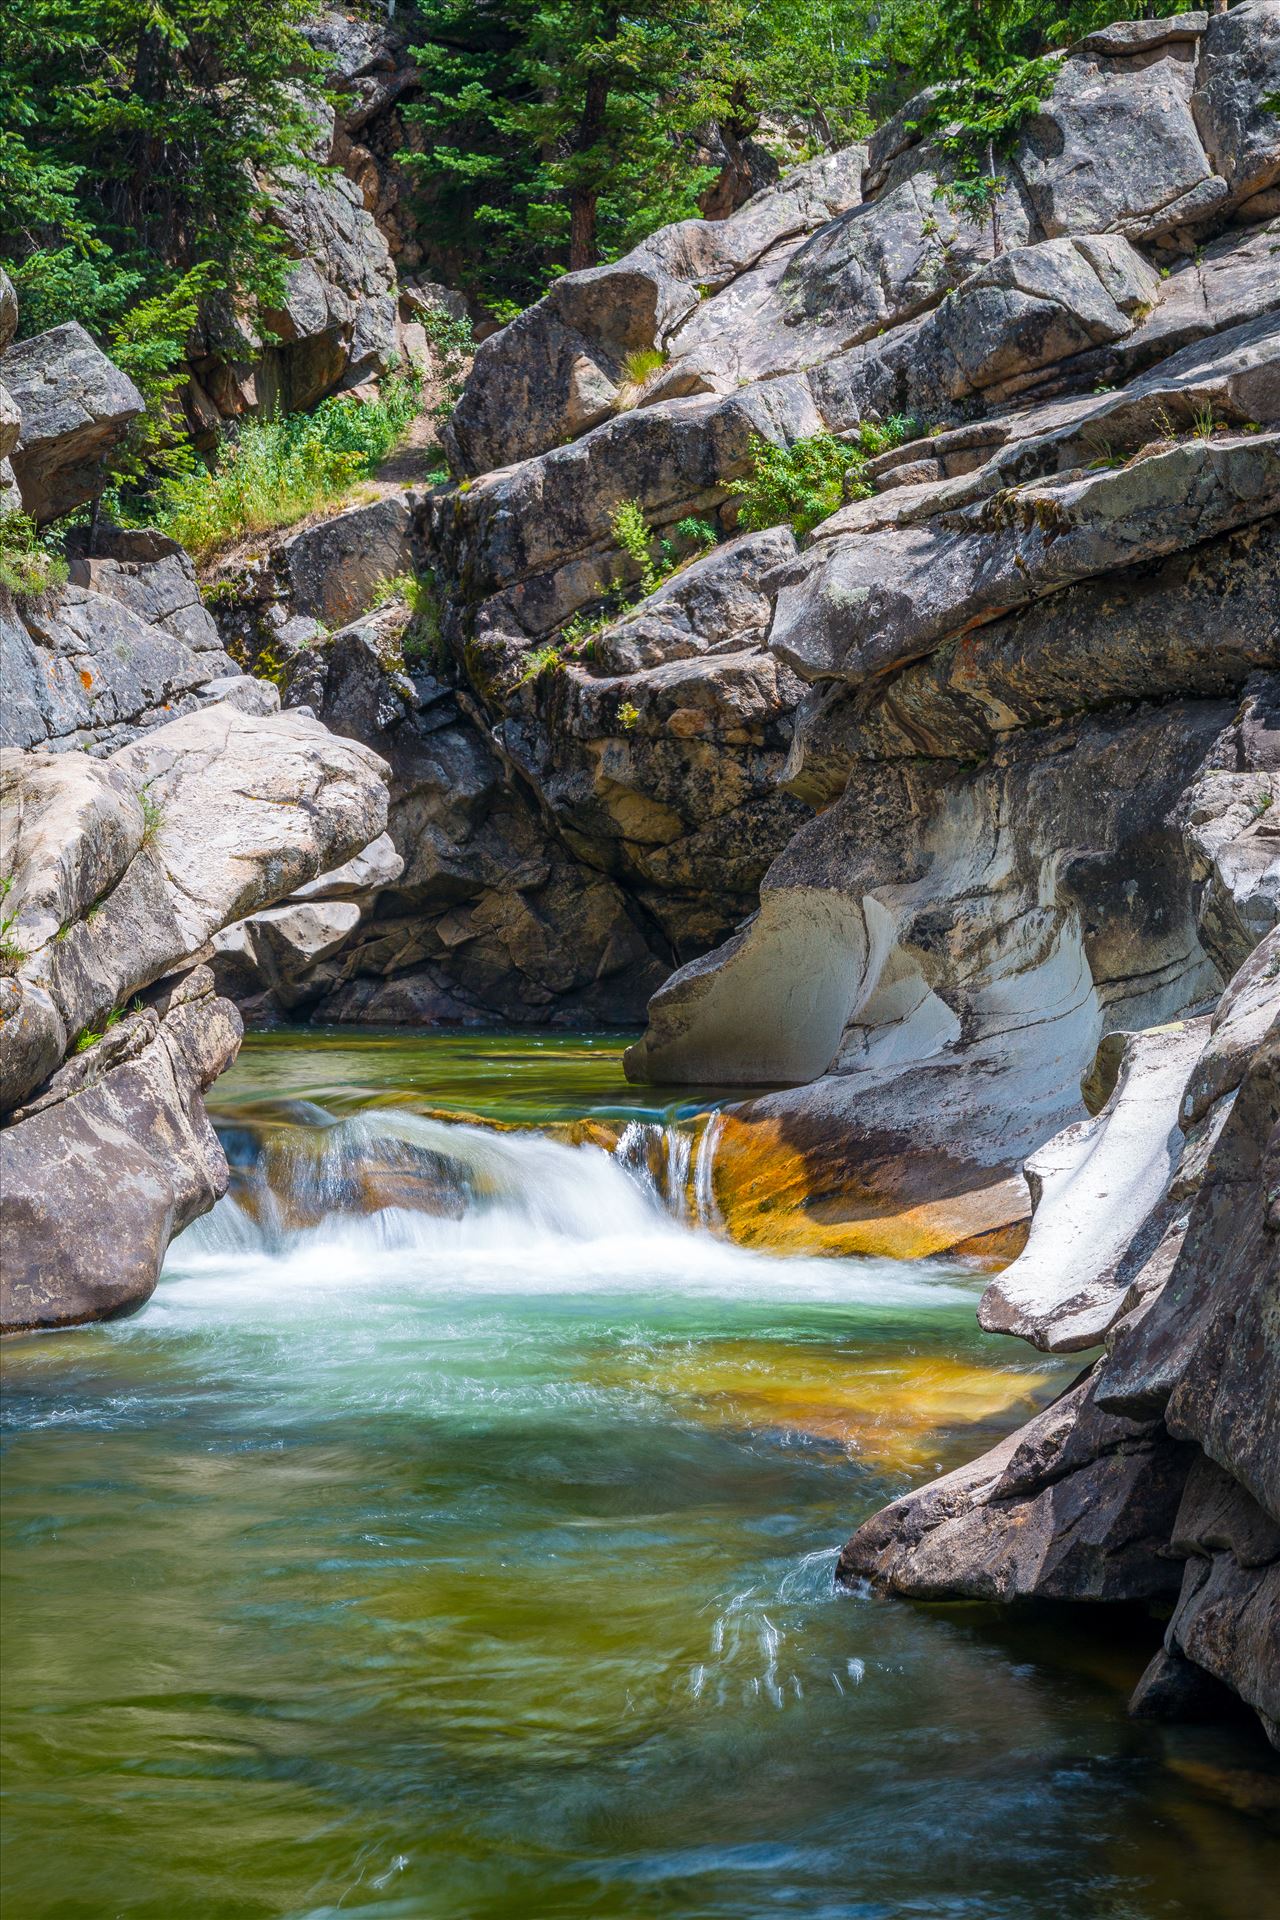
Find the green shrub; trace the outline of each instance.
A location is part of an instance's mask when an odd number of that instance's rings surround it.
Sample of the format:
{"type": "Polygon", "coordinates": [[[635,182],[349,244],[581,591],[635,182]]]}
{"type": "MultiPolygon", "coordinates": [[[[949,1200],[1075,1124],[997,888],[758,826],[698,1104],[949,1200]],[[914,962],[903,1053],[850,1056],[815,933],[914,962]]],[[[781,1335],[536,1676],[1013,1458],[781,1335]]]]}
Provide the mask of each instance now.
{"type": "Polygon", "coordinates": [[[664,571],[657,566],[650,551],[653,536],[639,501],[629,500],[621,503],[611,519],[611,531],[619,546],[640,568],[640,596],[645,597],[659,584],[664,571]]]}
{"type": "Polygon", "coordinates": [[[19,600],[34,599],[65,584],[68,574],[67,563],[42,544],[35,522],[24,513],[13,511],[0,514],[0,584],[19,600]]]}
{"type": "Polygon", "coordinates": [[[549,643],[531,651],[527,656],[525,667],[516,683],[518,687],[532,682],[546,672],[558,672],[563,664],[559,648],[555,644],[549,643]]]}
{"type": "Polygon", "coordinates": [[[873,491],[861,476],[868,460],[914,436],[919,428],[909,416],[894,416],[884,423],[862,422],[854,439],[842,440],[827,432],[800,438],[789,446],[778,447],[753,434],[747,448],[752,470],[746,479],[722,482],[734,490],[741,529],[753,532],[789,522],[799,536],[808,532],[849,500],[866,497],[873,491]]]}
{"type": "Polygon", "coordinates": [[[149,523],[180,541],[200,561],[243,536],[289,525],[341,497],[358,481],[375,471],[413,418],[421,388],[420,379],[387,379],[378,400],[365,403],[344,395],[327,399],[313,412],[245,422],[236,438],[225,440],[211,468],[171,476],[156,490],[149,523]]]}
{"type": "Polygon", "coordinates": [[[698,549],[706,550],[715,545],[718,538],[717,531],[711,523],[696,517],[690,516],[678,522],[674,530],[677,537],[698,549]]]}
{"type": "MultiPolygon", "coordinates": [[[[433,416],[443,421],[451,415],[461,393],[476,344],[470,320],[466,317],[454,318],[442,308],[435,307],[422,312],[421,321],[436,358],[443,389],[441,401],[433,408],[433,416]]],[[[448,474],[444,470],[440,477],[447,480],[448,474]]]]}
{"type": "Polygon", "coordinates": [[[402,654],[407,665],[429,663],[437,672],[444,666],[444,648],[441,601],[434,574],[426,573],[408,577],[403,594],[413,617],[402,639],[402,654]]]}

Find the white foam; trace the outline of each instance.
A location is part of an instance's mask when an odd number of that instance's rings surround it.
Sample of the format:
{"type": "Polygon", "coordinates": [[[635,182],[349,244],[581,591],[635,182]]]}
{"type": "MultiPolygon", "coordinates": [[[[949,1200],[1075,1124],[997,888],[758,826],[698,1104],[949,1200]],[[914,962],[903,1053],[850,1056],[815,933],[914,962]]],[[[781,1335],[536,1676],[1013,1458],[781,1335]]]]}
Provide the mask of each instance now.
{"type": "MultiPolygon", "coordinates": [[[[633,1141],[616,1155],[593,1146],[574,1147],[534,1132],[499,1132],[378,1109],[329,1128],[318,1178],[312,1154],[308,1192],[322,1191],[324,1154],[347,1167],[365,1151],[385,1162],[397,1143],[447,1160],[458,1219],[402,1207],[364,1214],[334,1209],[313,1226],[285,1232],[267,1216],[260,1226],[229,1196],[173,1243],[161,1287],[142,1317],[148,1325],[167,1315],[246,1313],[254,1319],[294,1313],[307,1299],[410,1304],[444,1297],[558,1295],[666,1297],[896,1306],[952,1305],[972,1294],[951,1269],[879,1259],[781,1258],[744,1249],[702,1224],[676,1217],[633,1141]]],[[[667,1150],[681,1193],[688,1170],[687,1150],[667,1150]]]]}

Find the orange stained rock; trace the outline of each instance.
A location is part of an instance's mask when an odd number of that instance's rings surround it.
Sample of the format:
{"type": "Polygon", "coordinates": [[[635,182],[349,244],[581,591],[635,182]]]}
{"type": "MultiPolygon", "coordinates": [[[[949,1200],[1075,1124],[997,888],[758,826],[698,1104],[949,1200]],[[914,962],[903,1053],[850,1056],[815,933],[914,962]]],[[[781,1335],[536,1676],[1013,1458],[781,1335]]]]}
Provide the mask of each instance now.
{"type": "Polygon", "coordinates": [[[918,1148],[905,1136],[788,1138],[787,1123],[772,1116],[744,1117],[726,1112],[721,1121],[714,1162],[714,1196],[728,1232],[741,1244],[778,1253],[869,1255],[912,1259],[947,1253],[972,1254],[1002,1265],[1020,1250],[1030,1212],[1026,1183],[1014,1172],[967,1165],[935,1150],[918,1148]]]}

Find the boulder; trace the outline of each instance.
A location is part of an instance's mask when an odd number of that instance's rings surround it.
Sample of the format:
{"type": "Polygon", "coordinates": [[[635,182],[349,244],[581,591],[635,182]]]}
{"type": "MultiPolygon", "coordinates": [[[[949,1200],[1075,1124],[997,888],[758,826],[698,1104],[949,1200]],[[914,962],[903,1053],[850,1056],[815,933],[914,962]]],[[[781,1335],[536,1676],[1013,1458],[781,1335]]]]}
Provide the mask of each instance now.
{"type": "Polygon", "coordinates": [[[23,1101],[81,1032],[98,1030],[127,997],[199,953],[218,928],[284,896],[377,838],[386,821],[385,768],[367,749],[336,740],[313,720],[300,714],[247,715],[216,705],[173,721],[100,762],[79,755],[41,756],[6,751],[0,758],[6,804],[7,933],[16,952],[19,1004],[0,1030],[5,1103],[23,1101]]]}
{"type": "Polygon", "coordinates": [[[1072,1352],[1096,1346],[1129,1303],[1131,1286],[1148,1250],[1141,1232],[1166,1195],[1182,1153],[1183,1139],[1178,1124],[1185,1086],[1206,1039],[1208,1020],[1173,1022],[1143,1033],[1107,1036],[1120,1053],[1114,1087],[1101,1110],[1070,1127],[1030,1155],[1023,1164],[1035,1207],[1027,1247],[987,1287],[979,1307],[979,1322],[985,1331],[1015,1334],[1047,1352],[1072,1352]]]}
{"type": "Polygon", "coordinates": [[[1191,101],[1196,79],[1195,43],[1189,40],[1167,38],[1139,61],[1116,57],[1113,48],[1082,51],[1063,62],[1051,95],[1022,128],[1014,160],[1044,237],[1117,231],[1136,241],[1149,240],[1195,216],[1202,216],[1227,198],[1227,185],[1215,176],[1198,131],[1191,101]],[[1192,201],[1198,190],[1204,203],[1192,201]]]}
{"type": "Polygon", "coordinates": [[[294,612],[316,618],[332,628],[343,626],[366,608],[375,588],[391,578],[416,572],[419,557],[414,537],[414,496],[405,490],[386,494],[366,504],[357,505],[288,536],[272,549],[271,561],[294,612]]]}
{"type": "Polygon", "coordinates": [[[153,564],[123,566],[111,561],[76,562],[75,573],[101,588],[73,586],[18,608],[0,606],[0,668],[7,692],[0,718],[0,744],[13,747],[84,747],[97,754],[109,753],[141,734],[213,699],[233,699],[247,710],[268,714],[279,705],[276,688],[245,676],[223,650],[216,631],[196,596],[189,561],[167,556],[153,564]]]}
{"type": "Polygon", "coordinates": [[[1280,134],[1275,115],[1264,103],[1280,90],[1280,11],[1272,0],[1243,0],[1241,4],[1214,14],[1207,27],[1191,106],[1203,143],[1217,173],[1224,178],[1235,201],[1247,199],[1280,181],[1280,134]]]}
{"type": "Polygon", "coordinates": [[[1099,235],[1071,240],[1052,240],[1007,251],[964,281],[940,308],[936,320],[937,334],[958,368],[957,396],[1038,369],[1100,344],[1122,338],[1132,330],[1134,313],[1155,306],[1161,282],[1135,249],[1118,235],[1099,235]]]}
{"type": "Polygon", "coordinates": [[[235,1057],[243,1028],[234,1006],[215,997],[207,968],[185,973],[155,1006],[134,1017],[138,1042],[125,1059],[84,1078],[74,1093],[0,1129],[0,1178],[5,1196],[0,1324],[6,1333],[106,1318],[139,1307],[154,1290],[169,1241],[227,1190],[227,1166],[200,1095],[235,1057]]]}
{"type": "Polygon", "coordinates": [[[562,277],[542,300],[483,343],[445,436],[458,472],[473,475],[539,454],[609,418],[616,409],[638,397],[628,386],[627,356],[662,352],[679,325],[697,309],[703,290],[718,292],[780,248],[792,249],[805,234],[859,201],[862,149],[854,148],[807,163],[721,221],[687,221],[663,230],[617,262],[562,277]]]}
{"type": "Polygon", "coordinates": [[[770,646],[803,678],[843,679],[855,685],[937,648],[945,639],[1089,576],[1156,559],[1196,541],[1275,513],[1280,506],[1280,434],[1175,443],[1123,468],[1044,481],[1001,495],[967,512],[917,526],[901,525],[876,533],[832,534],[781,572],[770,646]]]}
{"type": "Polygon", "coordinates": [[[842,1549],[836,1579],[847,1587],[864,1580],[893,1593],[926,1600],[965,1598],[992,1601],[1140,1602],[1173,1598],[1181,1572],[1166,1550],[1195,1450],[1171,1443],[1157,1423],[1142,1423],[1106,1414],[1097,1407],[1088,1380],[1076,1385],[1035,1419],[979,1459],[893,1502],[860,1528],[842,1549]]]}
{"type": "MultiPolygon", "coordinates": [[[[99,526],[95,532],[92,554],[73,546],[69,555],[71,583],[120,602],[148,624],[160,627],[197,653],[224,654],[216,624],[202,600],[193,562],[178,542],[149,529],[127,529],[99,526]]],[[[221,671],[230,671],[230,662],[221,671]]]]}
{"type": "Polygon", "coordinates": [[[102,487],[107,460],[145,404],[134,383],[107,358],[78,323],[68,322],[40,335],[11,344],[4,356],[4,382],[23,419],[21,436],[11,456],[25,511],[40,523],[56,519],[93,499],[102,487]]]}

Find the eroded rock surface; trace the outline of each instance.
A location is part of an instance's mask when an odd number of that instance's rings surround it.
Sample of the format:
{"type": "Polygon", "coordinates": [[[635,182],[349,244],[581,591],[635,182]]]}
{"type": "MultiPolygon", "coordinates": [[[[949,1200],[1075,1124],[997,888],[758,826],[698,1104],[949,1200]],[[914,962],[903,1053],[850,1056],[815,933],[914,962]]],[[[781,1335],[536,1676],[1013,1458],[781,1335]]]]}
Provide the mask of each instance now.
{"type": "Polygon", "coordinates": [[[137,1306],[154,1285],[168,1240],[224,1190],[227,1171],[199,1098],[239,1046],[240,1018],[197,962],[219,929],[349,859],[380,836],[386,821],[386,770],[369,750],[336,739],[308,715],[247,713],[215,704],[153,729],[106,757],[6,749],[0,756],[5,977],[0,982],[0,1140],[6,1205],[5,1329],[61,1324],[137,1306]]]}

